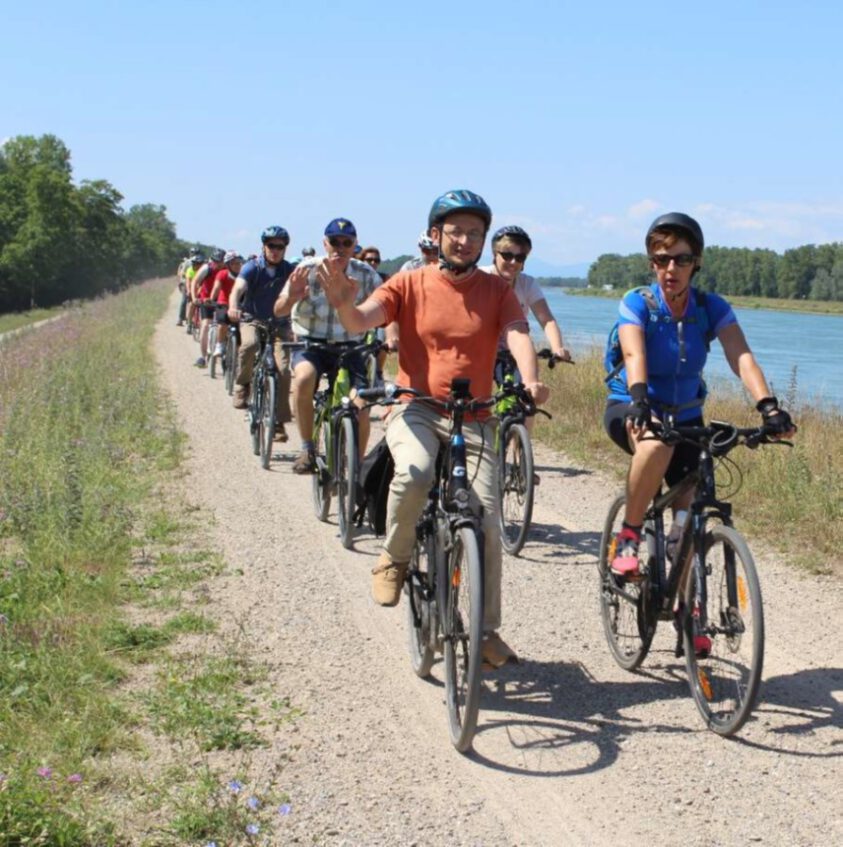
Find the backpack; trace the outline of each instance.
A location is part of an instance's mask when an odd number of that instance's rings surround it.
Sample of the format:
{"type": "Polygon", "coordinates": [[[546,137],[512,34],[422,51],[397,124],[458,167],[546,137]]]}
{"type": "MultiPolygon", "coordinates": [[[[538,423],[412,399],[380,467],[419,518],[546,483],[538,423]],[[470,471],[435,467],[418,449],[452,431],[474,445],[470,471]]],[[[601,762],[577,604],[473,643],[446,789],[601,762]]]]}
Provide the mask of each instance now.
{"type": "Polygon", "coordinates": [[[357,526],[362,526],[364,518],[367,518],[369,526],[377,536],[385,535],[387,502],[390,484],[394,473],[394,462],[384,436],[371,450],[362,461],[358,478],[357,507],[354,517],[357,526]]]}
{"type": "MultiPolygon", "coordinates": [[[[659,322],[678,323],[697,323],[704,336],[707,353],[715,336],[711,327],[708,313],[706,292],[698,289],[692,289],[696,304],[696,316],[678,319],[662,314],[657,298],[649,286],[641,286],[631,290],[641,295],[646,301],[649,317],[645,330],[645,337],[650,338],[659,322]]],[[[604,357],[604,364],[607,374],[604,380],[608,385],[624,367],[623,355],[618,335],[619,321],[616,321],[608,335],[604,357]]]]}

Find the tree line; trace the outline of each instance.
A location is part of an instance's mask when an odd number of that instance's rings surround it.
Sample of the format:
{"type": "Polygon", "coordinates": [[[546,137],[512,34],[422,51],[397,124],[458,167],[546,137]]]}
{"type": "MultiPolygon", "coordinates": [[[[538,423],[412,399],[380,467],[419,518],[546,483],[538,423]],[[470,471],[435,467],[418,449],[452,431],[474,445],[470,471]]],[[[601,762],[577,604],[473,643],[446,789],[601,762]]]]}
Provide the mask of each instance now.
{"type": "MultiPolygon", "coordinates": [[[[780,254],[767,249],[712,247],[706,248],[701,269],[694,279],[694,285],[706,290],[724,294],[791,299],[807,299],[825,301],[843,301],[843,243],[799,246],[780,254]]],[[[597,288],[626,289],[650,283],[653,278],[646,255],[639,253],[629,255],[603,254],[591,266],[588,276],[588,286],[597,288]]]]}
{"type": "Polygon", "coordinates": [[[124,196],[106,180],[84,180],[78,186],[73,182],[70,150],[54,134],[38,137],[20,136],[7,140],[0,148],[0,312],[56,305],[68,300],[92,297],[150,277],[172,274],[189,246],[177,238],[174,224],[167,218],[165,206],[150,204],[133,205],[127,212],[120,206],[124,196]]]}

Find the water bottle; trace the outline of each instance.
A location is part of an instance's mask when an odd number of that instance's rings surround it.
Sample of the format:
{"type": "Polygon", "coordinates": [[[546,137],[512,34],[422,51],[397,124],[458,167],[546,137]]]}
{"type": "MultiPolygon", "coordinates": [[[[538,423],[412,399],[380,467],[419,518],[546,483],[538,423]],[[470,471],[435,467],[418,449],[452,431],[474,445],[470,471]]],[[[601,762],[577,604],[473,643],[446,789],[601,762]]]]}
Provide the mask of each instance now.
{"type": "Polygon", "coordinates": [[[687,510],[682,509],[676,511],[673,522],[666,540],[666,554],[672,563],[678,548],[678,543],[688,514],[687,510]]]}

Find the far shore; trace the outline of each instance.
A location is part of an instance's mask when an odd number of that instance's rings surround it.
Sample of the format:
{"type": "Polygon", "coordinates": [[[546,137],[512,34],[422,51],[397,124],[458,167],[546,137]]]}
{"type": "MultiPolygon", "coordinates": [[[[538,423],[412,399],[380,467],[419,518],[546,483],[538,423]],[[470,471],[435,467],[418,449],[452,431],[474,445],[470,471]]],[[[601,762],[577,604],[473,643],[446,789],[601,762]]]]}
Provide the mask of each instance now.
{"type": "MultiPolygon", "coordinates": [[[[843,316],[843,302],[835,301],[798,300],[776,298],[767,298],[752,296],[724,295],[730,304],[739,308],[752,309],[764,309],[802,313],[823,314],[838,316],[843,316]]],[[[616,299],[624,293],[619,289],[607,291],[602,289],[588,288],[564,288],[565,293],[574,296],[586,296],[616,299]]]]}

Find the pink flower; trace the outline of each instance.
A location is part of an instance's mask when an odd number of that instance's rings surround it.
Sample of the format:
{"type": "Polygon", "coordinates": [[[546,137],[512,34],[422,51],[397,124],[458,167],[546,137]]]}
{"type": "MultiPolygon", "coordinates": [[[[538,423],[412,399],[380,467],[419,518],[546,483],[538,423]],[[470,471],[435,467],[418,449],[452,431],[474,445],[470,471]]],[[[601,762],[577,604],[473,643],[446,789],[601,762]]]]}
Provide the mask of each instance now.
{"type": "Polygon", "coordinates": [[[68,783],[76,784],[81,783],[83,779],[82,775],[78,773],[73,773],[66,778],[68,783]]]}
{"type": "Polygon", "coordinates": [[[48,767],[41,767],[36,770],[38,776],[42,777],[44,779],[50,779],[52,776],[52,769],[48,767]]]}

